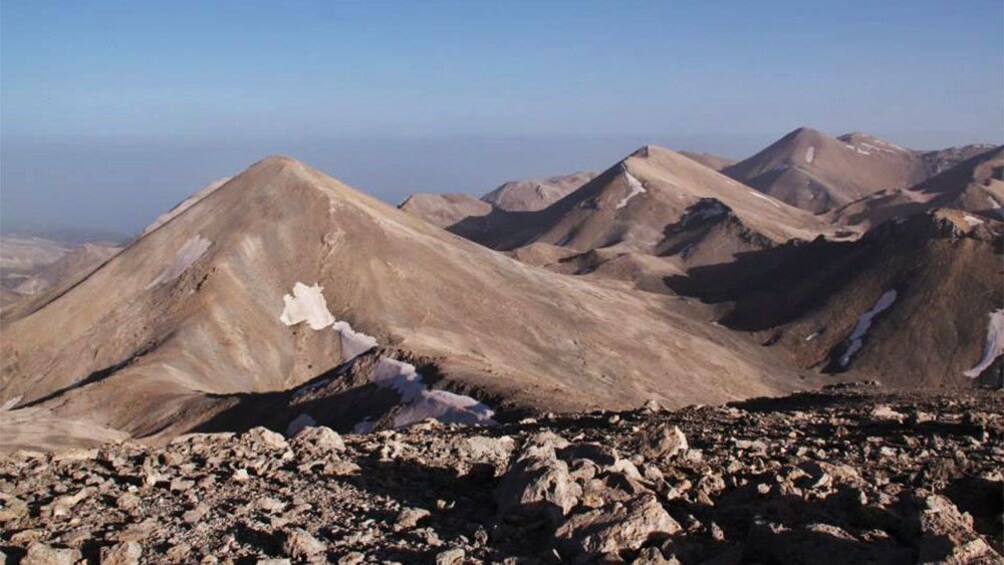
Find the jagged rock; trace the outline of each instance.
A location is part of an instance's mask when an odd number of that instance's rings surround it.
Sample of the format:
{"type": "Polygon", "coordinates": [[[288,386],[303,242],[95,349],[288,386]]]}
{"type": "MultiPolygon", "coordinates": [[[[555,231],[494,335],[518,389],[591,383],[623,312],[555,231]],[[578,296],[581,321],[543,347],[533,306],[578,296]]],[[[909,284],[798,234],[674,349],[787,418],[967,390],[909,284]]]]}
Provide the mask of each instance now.
{"type": "Polygon", "coordinates": [[[395,522],[394,527],[396,531],[408,530],[416,527],[420,521],[430,516],[431,513],[427,510],[420,508],[405,508],[398,516],[395,522]]]}
{"type": "Polygon", "coordinates": [[[341,452],[345,450],[345,444],[341,436],[333,430],[324,426],[308,426],[301,429],[294,437],[294,443],[300,446],[309,447],[325,451],[341,452]]]}
{"type": "Polygon", "coordinates": [[[573,515],[556,531],[555,536],[560,548],[577,562],[586,562],[602,555],[613,554],[626,549],[637,549],[647,542],[667,537],[679,531],[680,526],[666,511],[652,493],[646,493],[625,503],[615,503],[609,507],[573,515]]]}
{"type": "Polygon", "coordinates": [[[135,542],[123,542],[110,547],[105,547],[101,549],[100,556],[102,565],[137,565],[142,557],[143,549],[141,545],[135,542]]]}
{"type": "Polygon", "coordinates": [[[283,450],[288,447],[288,443],[283,435],[260,426],[250,429],[241,436],[243,442],[254,447],[272,450],[283,450]]]}
{"type": "Polygon", "coordinates": [[[883,421],[893,421],[901,423],[906,419],[906,415],[896,411],[887,405],[877,405],[871,412],[871,417],[876,420],[883,421]]]}
{"type": "Polygon", "coordinates": [[[8,522],[22,517],[28,514],[28,508],[27,503],[17,497],[2,493],[0,493],[0,519],[0,523],[8,522]]]}
{"type": "Polygon", "coordinates": [[[668,560],[659,549],[655,547],[650,547],[641,550],[636,558],[632,561],[632,565],[680,565],[680,562],[674,557],[668,560]]]}
{"type": "Polygon", "coordinates": [[[686,453],[689,447],[686,437],[678,427],[662,423],[646,431],[642,436],[640,453],[647,459],[656,461],[673,457],[686,453]]]}
{"type": "Polygon", "coordinates": [[[908,525],[915,530],[919,529],[920,534],[918,563],[973,563],[983,561],[990,562],[1001,557],[985,540],[974,531],[972,517],[959,511],[957,507],[946,497],[934,494],[912,500],[910,505],[915,512],[909,519],[908,525]]]}
{"type": "Polygon", "coordinates": [[[293,558],[304,560],[312,558],[322,553],[326,550],[326,545],[317,539],[307,531],[301,528],[294,528],[286,533],[285,539],[283,543],[283,551],[288,555],[293,558]]]}
{"type": "Polygon", "coordinates": [[[568,446],[567,442],[554,434],[544,433],[531,438],[521,454],[504,475],[496,491],[499,514],[503,517],[544,517],[553,527],[561,522],[564,515],[575,506],[582,491],[578,484],[571,477],[566,463],[558,458],[555,450],[568,446]]]}
{"type": "Polygon", "coordinates": [[[455,548],[441,552],[436,555],[435,561],[436,565],[461,565],[464,561],[466,554],[464,550],[459,548],[455,548]]]}
{"type": "Polygon", "coordinates": [[[74,565],[81,557],[80,553],[77,549],[63,548],[55,548],[42,543],[35,542],[29,545],[26,554],[20,563],[23,565],[74,565]]]}
{"type": "Polygon", "coordinates": [[[496,438],[481,436],[475,436],[464,438],[457,438],[451,444],[452,450],[456,453],[458,465],[462,465],[461,474],[466,474],[476,465],[483,465],[490,466],[493,476],[505,470],[515,449],[515,442],[512,438],[507,436],[496,438]]]}

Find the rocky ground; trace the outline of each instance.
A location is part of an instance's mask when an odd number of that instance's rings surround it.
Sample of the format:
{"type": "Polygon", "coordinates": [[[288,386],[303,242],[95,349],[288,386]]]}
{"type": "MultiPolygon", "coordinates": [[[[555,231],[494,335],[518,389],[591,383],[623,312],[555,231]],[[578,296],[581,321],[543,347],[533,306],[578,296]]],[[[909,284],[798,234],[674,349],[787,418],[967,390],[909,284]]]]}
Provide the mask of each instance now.
{"type": "Polygon", "coordinates": [[[758,399],[722,407],[693,407],[668,413],[651,404],[633,412],[548,416],[487,429],[452,427],[426,422],[405,430],[342,436],[326,428],[307,428],[291,440],[259,427],[243,433],[184,436],[163,449],[127,444],[51,456],[22,452],[0,458],[0,546],[8,563],[149,563],[424,562],[440,564],[590,562],[679,563],[1000,563],[1002,547],[1004,392],[979,391],[948,396],[937,393],[891,393],[866,383],[776,399],[758,399]]]}

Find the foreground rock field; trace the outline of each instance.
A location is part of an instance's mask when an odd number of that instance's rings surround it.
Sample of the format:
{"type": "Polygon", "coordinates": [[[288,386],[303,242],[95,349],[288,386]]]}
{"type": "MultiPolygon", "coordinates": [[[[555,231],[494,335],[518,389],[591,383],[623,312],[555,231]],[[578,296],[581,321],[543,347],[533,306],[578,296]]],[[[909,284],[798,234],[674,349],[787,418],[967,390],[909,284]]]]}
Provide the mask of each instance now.
{"type": "Polygon", "coordinates": [[[547,416],[490,428],[462,428],[425,422],[405,430],[342,436],[326,428],[307,428],[291,439],[259,427],[242,433],[183,436],[162,449],[132,443],[56,455],[22,452],[0,456],[0,546],[7,563],[279,563],[294,562],[375,563],[621,563],[1001,563],[1004,473],[1004,392],[982,391],[947,396],[941,393],[892,393],[870,384],[855,384],[777,399],[758,399],[720,407],[693,407],[669,413],[652,404],[632,412],[547,416]]]}

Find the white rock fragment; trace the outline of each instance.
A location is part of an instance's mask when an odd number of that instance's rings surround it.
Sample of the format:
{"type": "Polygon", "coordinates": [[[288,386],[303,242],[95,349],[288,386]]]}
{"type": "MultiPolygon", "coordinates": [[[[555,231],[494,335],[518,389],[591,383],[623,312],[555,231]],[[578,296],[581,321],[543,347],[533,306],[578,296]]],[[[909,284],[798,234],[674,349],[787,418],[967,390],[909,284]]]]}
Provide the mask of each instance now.
{"type": "Polygon", "coordinates": [[[335,318],[327,309],[326,302],[322,293],[323,287],[318,285],[309,286],[299,282],[294,284],[293,295],[284,295],[284,308],[279,320],[289,327],[306,321],[313,330],[320,330],[335,323],[335,318]]]}
{"type": "Polygon", "coordinates": [[[805,156],[805,163],[810,164],[813,162],[815,154],[815,146],[809,146],[806,151],[805,156]]]}
{"type": "Polygon", "coordinates": [[[963,374],[968,377],[976,378],[992,364],[996,358],[1004,354],[1004,309],[999,309],[990,313],[983,355],[979,363],[963,374]]]}
{"type": "Polygon", "coordinates": [[[177,253],[173,261],[156,277],[145,287],[148,289],[175,280],[208,250],[212,242],[200,235],[196,235],[186,241],[177,253]]]}
{"type": "Polygon", "coordinates": [[[860,316],[856,325],[849,338],[849,344],[839,361],[841,367],[845,368],[849,366],[851,358],[863,347],[863,339],[870,328],[875,316],[892,306],[897,297],[897,290],[891,289],[882,294],[882,295],[871,309],[860,316]]]}

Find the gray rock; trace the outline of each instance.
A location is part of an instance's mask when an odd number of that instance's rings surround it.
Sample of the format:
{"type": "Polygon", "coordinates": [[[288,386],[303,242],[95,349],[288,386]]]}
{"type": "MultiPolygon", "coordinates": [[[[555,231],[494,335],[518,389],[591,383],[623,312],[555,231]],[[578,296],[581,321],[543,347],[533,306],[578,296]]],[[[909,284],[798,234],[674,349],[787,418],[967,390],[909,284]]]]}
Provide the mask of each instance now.
{"type": "Polygon", "coordinates": [[[460,548],[454,548],[438,553],[435,558],[435,565],[461,565],[464,561],[466,554],[464,550],[460,548]]]}
{"type": "Polygon", "coordinates": [[[244,433],[241,438],[242,442],[253,447],[262,448],[270,450],[282,450],[287,448],[288,444],[283,435],[260,426],[251,429],[244,433]]]}
{"type": "Polygon", "coordinates": [[[295,528],[287,532],[283,546],[283,551],[291,557],[298,559],[309,559],[323,553],[326,549],[326,545],[317,539],[307,531],[301,528],[295,528]]]}
{"type": "Polygon", "coordinates": [[[553,526],[557,526],[568,512],[577,504],[582,492],[581,488],[570,475],[567,464],[556,456],[555,448],[567,447],[567,442],[551,433],[544,433],[531,438],[524,450],[504,475],[496,491],[496,499],[500,516],[511,519],[520,517],[533,519],[541,516],[553,526]]]}
{"type": "Polygon", "coordinates": [[[308,426],[301,429],[294,437],[294,443],[299,446],[314,448],[318,450],[337,452],[343,452],[346,448],[344,441],[338,433],[331,429],[325,426],[308,426]]]}
{"type": "Polygon", "coordinates": [[[137,565],[140,561],[143,551],[142,547],[139,543],[133,542],[123,542],[110,547],[105,547],[100,550],[100,561],[102,565],[137,565]]]}
{"type": "Polygon", "coordinates": [[[566,522],[558,528],[555,534],[559,547],[577,563],[589,562],[603,555],[614,554],[622,550],[639,548],[646,542],[662,537],[667,537],[681,530],[680,526],[665,510],[652,493],[645,493],[625,503],[615,503],[604,508],[570,516],[566,522]]]}
{"type": "Polygon", "coordinates": [[[67,548],[54,548],[48,545],[37,542],[29,544],[26,554],[20,563],[23,565],[73,565],[82,557],[78,550],[67,548]]]}
{"type": "Polygon", "coordinates": [[[394,531],[401,531],[415,528],[421,520],[430,516],[430,511],[420,508],[406,508],[401,511],[396,520],[394,526],[394,531]]]}
{"type": "Polygon", "coordinates": [[[689,448],[688,442],[682,431],[676,426],[662,423],[650,429],[642,435],[640,453],[648,460],[658,461],[685,454],[689,448]]]}

